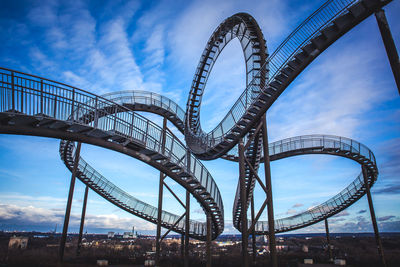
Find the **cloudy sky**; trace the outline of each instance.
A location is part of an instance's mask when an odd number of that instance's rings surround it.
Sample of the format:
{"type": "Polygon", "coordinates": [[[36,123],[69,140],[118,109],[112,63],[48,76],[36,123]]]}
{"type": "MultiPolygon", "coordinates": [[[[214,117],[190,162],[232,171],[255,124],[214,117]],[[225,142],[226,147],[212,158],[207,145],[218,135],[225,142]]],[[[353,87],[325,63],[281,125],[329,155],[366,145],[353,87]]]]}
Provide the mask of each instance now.
{"type": "MultiPolygon", "coordinates": [[[[17,70],[59,81],[99,94],[122,90],[148,90],[168,96],[184,107],[199,58],[209,37],[221,21],[237,12],[248,12],[256,18],[262,28],[270,54],[297,25],[325,1],[246,1],[40,1],[6,0],[0,2],[0,66],[17,70]]],[[[305,134],[331,134],[349,137],[366,145],[375,153],[380,173],[378,180],[372,190],[379,226],[382,231],[400,231],[400,100],[374,16],[367,19],[331,46],[308,67],[277,100],[267,113],[270,141],[305,134]]],[[[52,230],[57,226],[61,229],[70,177],[58,154],[59,140],[39,137],[0,135],[0,230],[52,230]]],[[[276,219],[297,213],[326,200],[345,188],[360,172],[359,165],[349,160],[335,157],[310,155],[291,158],[272,163],[273,191],[276,219]]],[[[245,83],[245,66],[239,42],[235,39],[227,46],[215,65],[204,95],[201,116],[203,128],[210,130],[220,121],[243,90],[245,83]]],[[[133,195],[153,205],[157,204],[158,172],[146,164],[118,153],[83,144],[82,156],[93,166],[114,183],[133,195]]],[[[139,232],[155,234],[155,226],[116,207],[90,191],[88,203],[86,226],[87,232],[126,231],[134,225],[139,232]]],[[[220,159],[203,162],[217,182],[224,200],[226,227],[224,233],[237,233],[232,227],[232,208],[238,176],[238,165],[220,159]]],[[[331,232],[363,232],[372,230],[366,197],[330,220],[331,232]]],[[[400,3],[396,0],[385,8],[396,44],[400,45],[400,3]]],[[[77,232],[84,190],[83,183],[77,181],[73,205],[70,230],[77,232]]],[[[166,192],[165,205],[167,210],[179,214],[183,211],[172,197],[166,192]]],[[[197,202],[192,200],[191,217],[202,221],[206,218],[197,202]]],[[[323,232],[323,222],[296,232],[323,232]]],[[[260,188],[256,188],[256,206],[261,206],[264,197],[260,188]]],[[[184,190],[169,178],[168,182],[183,198],[184,190]]],[[[157,123],[162,119],[149,116],[157,123]]]]}

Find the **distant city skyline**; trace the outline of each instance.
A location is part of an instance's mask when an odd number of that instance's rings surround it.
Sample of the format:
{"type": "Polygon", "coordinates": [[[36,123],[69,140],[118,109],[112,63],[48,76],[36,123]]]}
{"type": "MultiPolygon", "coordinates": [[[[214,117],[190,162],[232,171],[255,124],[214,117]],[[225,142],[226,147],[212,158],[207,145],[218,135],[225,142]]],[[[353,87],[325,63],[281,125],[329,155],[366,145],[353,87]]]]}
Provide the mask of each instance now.
{"type": "MultiPolygon", "coordinates": [[[[0,66],[17,70],[62,82],[99,94],[123,90],[144,90],[156,92],[169,97],[185,108],[191,82],[199,59],[209,37],[221,21],[237,12],[247,12],[256,18],[266,38],[269,53],[273,52],[292,30],[325,1],[309,1],[300,4],[296,1],[275,1],[261,2],[227,1],[216,3],[212,1],[103,1],[7,1],[1,1],[0,18],[0,66]]],[[[363,143],[374,152],[380,173],[372,191],[380,231],[400,232],[400,100],[375,19],[372,15],[340,39],[319,56],[289,87],[267,112],[270,141],[306,134],[329,134],[349,137],[363,143]]],[[[54,231],[56,223],[61,231],[71,174],[63,164],[58,153],[59,140],[39,137],[0,135],[0,230],[54,231]]],[[[346,187],[360,172],[359,165],[347,159],[308,154],[271,163],[275,217],[280,218],[298,213],[325,201],[346,187]]],[[[214,68],[205,91],[201,113],[202,127],[211,131],[223,117],[243,90],[245,85],[245,67],[240,44],[234,40],[223,51],[214,68]]],[[[106,177],[135,197],[156,206],[158,189],[158,171],[143,162],[99,147],[82,144],[82,156],[106,177]]],[[[135,227],[139,233],[155,234],[155,225],[127,213],[90,191],[84,230],[91,233],[124,232],[135,227]]],[[[212,161],[202,161],[215,180],[221,192],[225,210],[225,234],[239,234],[232,226],[232,207],[238,179],[238,164],[219,159],[212,161]]],[[[366,197],[364,197],[351,207],[329,219],[331,232],[373,232],[366,197]]],[[[400,3],[396,0],[384,7],[396,45],[400,48],[400,3]]],[[[69,232],[78,232],[84,185],[77,180],[69,232]]],[[[164,204],[165,209],[178,214],[184,211],[167,192],[164,204]]],[[[192,197],[191,219],[205,221],[204,211],[192,197]]],[[[298,230],[293,233],[323,232],[325,226],[321,223],[298,230]]],[[[167,183],[183,198],[184,188],[167,178],[167,183]]],[[[255,192],[257,208],[261,206],[264,196],[258,186],[255,192]]],[[[162,118],[153,115],[140,113],[161,125],[162,118]]],[[[183,139],[170,122],[169,127],[183,139]]],[[[266,220],[265,211],[261,219],[266,220]]]]}

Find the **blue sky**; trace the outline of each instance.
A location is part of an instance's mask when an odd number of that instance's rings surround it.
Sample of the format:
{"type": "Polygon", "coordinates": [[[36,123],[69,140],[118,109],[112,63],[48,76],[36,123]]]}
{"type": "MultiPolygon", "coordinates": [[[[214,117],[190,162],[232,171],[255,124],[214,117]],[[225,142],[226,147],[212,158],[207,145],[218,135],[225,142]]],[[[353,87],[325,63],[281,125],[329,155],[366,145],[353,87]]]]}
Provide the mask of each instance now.
{"type": "MultiPolygon", "coordinates": [[[[122,90],[148,90],[168,96],[185,108],[192,79],[200,56],[209,37],[220,22],[236,12],[248,12],[256,18],[262,28],[270,54],[297,25],[323,3],[323,1],[121,1],[24,1],[0,1],[0,66],[54,79],[99,94],[122,90]]],[[[400,100],[374,16],[367,19],[331,46],[304,71],[279,98],[267,112],[270,141],[305,134],[333,134],[352,138],[366,145],[375,153],[380,173],[372,192],[380,229],[384,231],[400,231],[400,100]]],[[[62,163],[58,154],[59,140],[39,137],[0,135],[0,230],[48,230],[61,227],[68,191],[70,173],[62,163]]],[[[310,155],[291,158],[272,163],[273,192],[276,218],[287,216],[306,209],[326,200],[347,186],[360,173],[360,167],[352,161],[335,157],[310,155]]],[[[209,131],[220,121],[243,90],[245,83],[245,70],[243,57],[238,40],[234,40],[224,50],[213,69],[203,99],[201,120],[204,128],[209,131]]],[[[134,196],[156,206],[158,189],[158,172],[146,164],[118,153],[89,145],[83,145],[82,154],[85,159],[113,182],[134,196]]],[[[116,207],[90,191],[87,212],[86,228],[89,232],[126,231],[134,225],[139,232],[155,234],[155,226],[116,207]]],[[[232,208],[238,177],[238,165],[219,159],[214,161],[203,161],[219,186],[224,202],[226,226],[224,233],[238,233],[232,227],[232,208]]],[[[372,231],[366,197],[330,220],[331,232],[359,232],[372,231]]],[[[385,8],[395,42],[400,47],[400,3],[396,0],[385,8]]],[[[70,228],[73,232],[78,230],[84,187],[81,182],[77,181],[70,228]]],[[[167,192],[164,205],[168,211],[179,213],[184,212],[167,192]]],[[[205,217],[197,201],[192,201],[191,218],[204,221],[205,217]]],[[[296,232],[323,232],[323,222],[296,232]]],[[[260,188],[256,188],[256,205],[260,208],[264,197],[260,188]]],[[[168,182],[183,198],[184,190],[169,178],[168,182]]],[[[158,123],[162,120],[154,115],[149,117],[158,123]]]]}

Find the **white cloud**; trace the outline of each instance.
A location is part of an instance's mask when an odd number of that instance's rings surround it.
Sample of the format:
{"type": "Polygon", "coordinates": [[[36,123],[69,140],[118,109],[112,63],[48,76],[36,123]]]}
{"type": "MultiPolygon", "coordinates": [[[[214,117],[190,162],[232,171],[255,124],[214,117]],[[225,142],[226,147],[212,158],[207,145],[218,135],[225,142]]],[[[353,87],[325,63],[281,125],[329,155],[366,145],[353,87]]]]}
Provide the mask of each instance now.
{"type": "Polygon", "coordinates": [[[147,40],[146,41],[146,45],[144,49],[144,50],[148,55],[144,63],[144,66],[153,66],[162,65],[164,62],[165,51],[164,46],[164,29],[162,25],[157,25],[150,34],[147,40]]]}
{"type": "Polygon", "coordinates": [[[373,74],[374,70],[371,66],[375,60],[374,56],[364,43],[359,43],[357,50],[354,46],[345,48],[338,54],[330,53],[325,55],[306,70],[299,79],[296,87],[289,90],[276,101],[269,111],[271,140],[277,140],[288,137],[307,134],[320,133],[354,137],[361,131],[365,121],[362,115],[376,104],[385,98],[385,92],[375,89],[380,87],[381,82],[373,74]],[[331,57],[335,58],[334,63],[331,57]]]}
{"type": "MultiPolygon", "coordinates": [[[[26,206],[21,206],[10,204],[0,204],[0,221],[9,223],[13,223],[17,224],[22,222],[27,225],[31,224],[32,225],[42,224],[46,225],[63,224],[64,211],[60,210],[48,209],[36,207],[32,205],[26,206]]],[[[96,214],[98,215],[87,214],[85,221],[86,227],[94,228],[117,229],[130,229],[134,225],[138,225],[137,230],[155,230],[155,225],[137,218],[133,216],[128,218],[126,217],[120,217],[114,214],[96,214]]],[[[80,214],[71,214],[70,221],[70,226],[75,227],[80,224],[80,214]]]]}
{"type": "Polygon", "coordinates": [[[29,12],[28,15],[28,19],[33,23],[40,26],[46,26],[53,25],[57,20],[56,10],[58,7],[58,5],[57,1],[42,1],[39,5],[37,1],[36,4],[29,12]]]}
{"type": "Polygon", "coordinates": [[[55,62],[48,58],[48,56],[44,53],[37,47],[32,47],[29,53],[32,60],[32,63],[33,65],[39,67],[37,68],[42,68],[53,69],[55,65],[55,62]]]}
{"type": "Polygon", "coordinates": [[[335,215],[334,217],[343,217],[348,216],[351,214],[347,211],[345,210],[335,215]]]}

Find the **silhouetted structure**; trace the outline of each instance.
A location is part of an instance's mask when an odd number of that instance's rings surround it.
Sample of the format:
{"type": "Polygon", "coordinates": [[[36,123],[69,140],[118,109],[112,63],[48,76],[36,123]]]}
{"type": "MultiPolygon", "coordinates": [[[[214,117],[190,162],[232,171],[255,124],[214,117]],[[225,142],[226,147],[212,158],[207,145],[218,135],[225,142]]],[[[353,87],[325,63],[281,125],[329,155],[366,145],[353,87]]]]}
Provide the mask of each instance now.
{"type": "MultiPolygon", "coordinates": [[[[377,179],[378,171],[373,153],[365,146],[349,138],[326,135],[312,135],[293,137],[269,144],[266,119],[266,111],[298,75],[319,55],[334,42],[366,18],[378,11],[377,17],[396,81],[398,81],[398,58],[382,8],[391,1],[367,0],[330,0],[325,3],[294,30],[272,54],[268,55],[264,37],[255,19],[246,13],[235,14],[221,23],[211,36],[202,55],[191,86],[186,112],[170,99],[153,93],[136,91],[117,92],[99,96],[71,86],[28,74],[1,68],[0,73],[1,96],[0,111],[0,132],[60,138],[60,156],[72,175],[59,258],[63,259],[74,186],[75,176],[98,194],[122,209],[157,225],[156,250],[156,265],[160,259],[161,242],[171,230],[184,235],[182,241],[184,265],[188,266],[189,237],[207,242],[207,266],[211,266],[211,240],[216,238],[224,230],[224,208],[219,190],[211,175],[199,160],[212,160],[220,157],[239,163],[239,180],[233,210],[233,224],[242,234],[242,248],[243,266],[248,266],[248,235],[268,234],[272,266],[277,266],[275,233],[298,229],[325,220],[343,210],[367,193],[380,255],[384,264],[384,259],[369,189],[377,179]],[[279,220],[274,220],[270,167],[270,161],[302,154],[324,154],[340,156],[354,160],[362,166],[362,173],[345,189],[327,201],[305,212],[279,220]],[[246,88],[222,121],[209,134],[203,131],[200,124],[200,106],[207,80],[219,55],[227,44],[234,38],[238,38],[242,47],[246,65],[246,88]],[[117,151],[138,159],[158,169],[160,173],[158,208],[135,198],[116,186],[80,158],[81,143],[88,143],[117,151]],[[162,210],[163,187],[168,189],[185,209],[185,213],[180,216],[162,210]],[[253,205],[250,222],[247,215],[256,182],[260,184],[266,196],[263,204],[256,215],[253,205]],[[200,203],[207,217],[206,223],[190,220],[190,194],[200,203]],[[170,177],[186,189],[186,202],[181,201],[165,182],[165,177],[170,177]],[[164,116],[163,128],[133,111],[145,111],[164,116]],[[167,119],[185,135],[186,144],[179,140],[167,127],[167,119]],[[258,176],[259,164],[264,162],[265,183],[258,176]],[[258,221],[266,206],[268,214],[268,221],[258,221]],[[161,227],[169,230],[161,237],[161,227]],[[74,142],[78,142],[76,149],[74,142]]],[[[85,214],[87,191],[85,196],[80,233],[81,238],[85,214]]]]}

